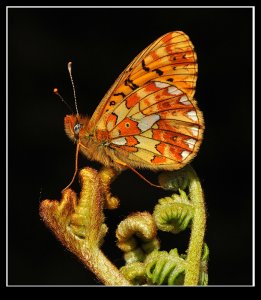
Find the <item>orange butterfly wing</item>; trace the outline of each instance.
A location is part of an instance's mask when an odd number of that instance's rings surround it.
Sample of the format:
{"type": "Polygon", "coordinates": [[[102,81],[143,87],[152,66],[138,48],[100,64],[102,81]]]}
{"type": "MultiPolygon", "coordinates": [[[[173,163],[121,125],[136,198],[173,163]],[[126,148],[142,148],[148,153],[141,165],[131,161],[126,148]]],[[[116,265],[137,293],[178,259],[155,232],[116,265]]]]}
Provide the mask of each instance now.
{"type": "Polygon", "coordinates": [[[201,143],[204,127],[202,114],[198,108],[196,102],[193,98],[197,76],[197,70],[196,55],[192,44],[187,35],[182,32],[178,31],[166,34],[158,39],[138,55],[119,77],[100,103],[88,125],[89,132],[106,132],[108,141],[107,145],[115,151],[115,155],[123,162],[133,167],[143,167],[153,169],[166,169],[171,170],[180,168],[189,162],[196,154],[201,143]]]}
{"type": "Polygon", "coordinates": [[[180,31],[174,31],[166,34],[159,38],[140,53],[127,67],[121,74],[104,96],[89,122],[89,128],[93,130],[103,115],[103,114],[112,111],[118,103],[119,103],[134,90],[145,83],[154,78],[161,77],[162,80],[175,79],[176,86],[182,89],[188,96],[193,97],[197,78],[197,71],[196,54],[193,49],[195,48],[186,34],[180,31]]]}

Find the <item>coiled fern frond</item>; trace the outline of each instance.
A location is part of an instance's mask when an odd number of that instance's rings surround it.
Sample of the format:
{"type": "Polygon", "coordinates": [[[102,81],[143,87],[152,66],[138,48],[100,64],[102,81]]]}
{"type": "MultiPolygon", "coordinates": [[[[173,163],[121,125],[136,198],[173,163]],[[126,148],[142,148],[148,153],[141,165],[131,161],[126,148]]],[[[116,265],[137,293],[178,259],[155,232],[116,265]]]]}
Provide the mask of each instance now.
{"type": "Polygon", "coordinates": [[[160,199],[154,209],[153,216],[146,212],[133,214],[128,217],[119,224],[116,234],[118,241],[118,246],[124,253],[124,257],[127,265],[121,268],[121,273],[133,284],[172,285],[207,285],[208,281],[207,265],[208,261],[209,251],[207,246],[204,242],[205,218],[204,197],[202,189],[198,178],[194,170],[189,165],[182,170],[177,172],[164,172],[159,179],[162,187],[176,192],[172,196],[160,199]],[[158,230],[174,233],[176,234],[188,228],[191,227],[191,236],[187,253],[179,255],[177,248],[173,249],[168,253],[167,251],[159,251],[159,241],[156,236],[158,230]]]}
{"type": "Polygon", "coordinates": [[[185,270],[186,264],[185,260],[179,256],[177,248],[175,248],[169,252],[163,251],[155,251],[148,255],[145,262],[146,274],[148,278],[150,283],[158,285],[166,284],[167,285],[182,285],[184,281],[185,270]]]}
{"type": "Polygon", "coordinates": [[[129,216],[120,223],[116,231],[116,236],[118,240],[117,246],[124,252],[124,258],[127,264],[135,262],[141,262],[145,260],[146,255],[156,249],[159,249],[159,241],[156,237],[157,233],[156,225],[152,215],[147,212],[139,212],[133,214],[129,216]]]}
{"type": "Polygon", "coordinates": [[[190,224],[193,218],[194,214],[194,208],[192,204],[189,200],[186,194],[183,190],[179,189],[179,194],[174,194],[170,197],[166,197],[159,200],[159,204],[156,205],[153,214],[156,224],[159,229],[163,231],[174,233],[178,233],[186,229],[190,224]]]}
{"type": "MultiPolygon", "coordinates": [[[[187,266],[186,255],[184,254],[179,255],[176,247],[169,252],[163,251],[154,251],[148,255],[144,263],[146,275],[148,279],[148,283],[155,285],[183,285],[187,266]]],[[[201,264],[199,280],[198,285],[208,285],[208,280],[207,265],[209,254],[208,245],[204,244],[203,252],[201,260],[201,264]]]]}
{"type": "Polygon", "coordinates": [[[184,190],[189,186],[189,182],[190,180],[187,175],[188,167],[187,169],[186,167],[179,170],[174,171],[167,171],[163,172],[160,174],[158,179],[161,186],[166,190],[177,191],[180,189],[184,190]]]}

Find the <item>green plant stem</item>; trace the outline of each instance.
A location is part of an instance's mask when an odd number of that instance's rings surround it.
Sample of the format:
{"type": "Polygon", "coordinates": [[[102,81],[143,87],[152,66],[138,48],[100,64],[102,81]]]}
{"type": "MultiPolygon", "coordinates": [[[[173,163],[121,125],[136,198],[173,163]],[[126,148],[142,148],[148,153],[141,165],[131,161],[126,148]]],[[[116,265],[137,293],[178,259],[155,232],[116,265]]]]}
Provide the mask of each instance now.
{"type": "Polygon", "coordinates": [[[77,255],[88,268],[106,285],[130,285],[130,284],[119,271],[107,258],[99,248],[101,240],[107,231],[107,227],[103,223],[104,221],[102,199],[100,193],[100,189],[101,183],[96,172],[87,168],[81,171],[80,176],[82,184],[82,188],[78,205],[75,210],[75,217],[83,224],[86,229],[85,239],[80,253],[78,251],[77,255]]]}
{"type": "Polygon", "coordinates": [[[184,284],[186,286],[194,286],[198,285],[200,268],[202,250],[203,246],[205,230],[206,222],[206,215],[205,210],[204,197],[200,182],[197,176],[195,171],[190,166],[188,169],[188,175],[190,179],[189,195],[195,209],[194,216],[192,224],[191,233],[188,251],[187,260],[186,258],[187,264],[185,277],[184,284]]]}
{"type": "Polygon", "coordinates": [[[100,249],[95,247],[96,248],[89,249],[85,249],[84,254],[84,256],[77,252],[77,255],[86,266],[96,275],[98,279],[106,285],[109,286],[127,286],[131,285],[129,281],[124,278],[124,277],[119,271],[107,258],[100,249]]]}

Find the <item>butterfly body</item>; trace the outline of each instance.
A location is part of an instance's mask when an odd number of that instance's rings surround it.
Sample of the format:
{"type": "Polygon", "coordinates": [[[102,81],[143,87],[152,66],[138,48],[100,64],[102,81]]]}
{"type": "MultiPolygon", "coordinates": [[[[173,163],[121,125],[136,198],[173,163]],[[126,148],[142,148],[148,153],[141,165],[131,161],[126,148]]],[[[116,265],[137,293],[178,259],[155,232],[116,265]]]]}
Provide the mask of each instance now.
{"type": "Polygon", "coordinates": [[[193,159],[197,153],[202,140],[204,128],[203,116],[194,99],[195,88],[197,76],[197,63],[194,48],[187,35],[180,31],[175,31],[162,36],[140,53],[122,73],[104,97],[91,118],[83,117],[76,115],[69,115],[65,117],[65,130],[70,139],[79,141],[79,150],[91,160],[95,160],[107,167],[112,167],[120,171],[128,166],[132,168],[144,168],[154,170],[176,170],[181,168],[193,159]]]}

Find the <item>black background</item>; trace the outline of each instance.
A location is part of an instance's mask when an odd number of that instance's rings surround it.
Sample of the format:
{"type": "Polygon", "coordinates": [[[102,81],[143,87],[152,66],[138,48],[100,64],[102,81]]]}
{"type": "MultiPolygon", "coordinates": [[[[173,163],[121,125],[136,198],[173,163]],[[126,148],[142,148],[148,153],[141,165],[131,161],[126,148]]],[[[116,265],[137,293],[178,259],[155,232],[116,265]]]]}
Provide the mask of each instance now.
{"type": "MultiPolygon", "coordinates": [[[[199,66],[199,78],[197,83],[196,98],[205,118],[206,126],[205,137],[200,152],[192,163],[199,176],[205,192],[208,214],[206,240],[210,249],[209,274],[209,285],[252,285],[252,10],[248,8],[145,8],[127,9],[108,8],[98,9],[90,8],[70,9],[54,8],[37,9],[27,8],[9,8],[8,13],[8,93],[8,153],[9,157],[8,172],[9,185],[8,208],[9,213],[8,224],[8,283],[25,285],[48,284],[99,284],[95,277],[57,241],[39,218],[39,202],[44,199],[60,199],[60,192],[68,183],[73,173],[75,148],[65,135],[63,127],[63,119],[68,110],[52,92],[56,86],[67,101],[73,105],[73,94],[67,71],[67,61],[73,61],[73,72],[80,113],[91,115],[106,92],[120,73],[139,52],[160,36],[170,31],[181,30],[189,35],[197,51],[199,66]]],[[[130,212],[147,210],[152,211],[157,199],[167,194],[149,186],[130,171],[126,171],[113,183],[112,191],[121,198],[121,207],[115,211],[106,211],[106,221],[110,230],[103,247],[105,254],[118,266],[122,265],[121,253],[115,246],[115,227],[130,212]]],[[[187,246],[189,231],[175,236],[168,234],[161,234],[162,248],[168,250],[177,246],[183,253],[187,246]]],[[[80,166],[90,165],[94,167],[100,166],[81,157],[80,166]]],[[[144,176],[156,181],[156,175],[144,170],[144,176]]],[[[73,188],[78,189],[77,183],[73,188]]]]}

